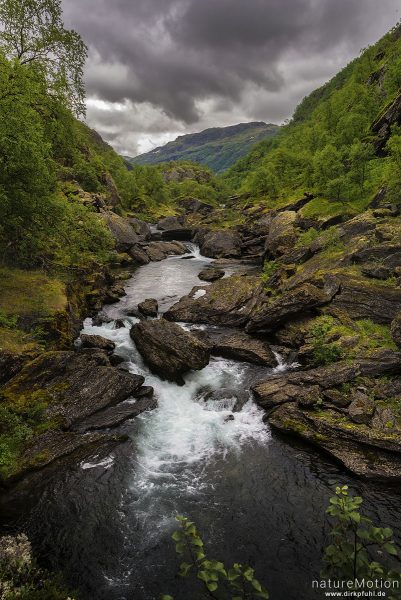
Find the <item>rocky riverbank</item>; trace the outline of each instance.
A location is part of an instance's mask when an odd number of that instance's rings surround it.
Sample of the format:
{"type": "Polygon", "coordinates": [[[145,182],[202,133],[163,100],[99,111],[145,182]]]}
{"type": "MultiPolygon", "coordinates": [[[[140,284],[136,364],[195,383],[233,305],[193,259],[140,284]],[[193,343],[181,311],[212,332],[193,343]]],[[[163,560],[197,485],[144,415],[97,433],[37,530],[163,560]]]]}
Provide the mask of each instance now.
{"type": "MultiPolygon", "coordinates": [[[[187,228],[196,222],[198,226],[194,235],[203,253],[216,259],[218,265],[233,259],[259,264],[256,272],[241,274],[218,280],[209,285],[198,285],[163,315],[169,320],[241,328],[249,346],[255,343],[253,337],[282,351],[284,355],[295,354],[300,365],[299,372],[270,376],[253,387],[256,400],[266,411],[266,417],[272,427],[282,432],[301,437],[329,453],[350,470],[361,476],[392,480],[401,478],[401,353],[397,350],[400,344],[401,300],[401,247],[399,241],[401,218],[395,206],[375,201],[373,207],[356,216],[346,215],[326,219],[306,218],[303,211],[314,198],[306,193],[304,198],[275,210],[250,208],[242,224],[229,229],[218,229],[216,210],[197,204],[186,207],[186,217],[180,219],[181,227],[187,228]]],[[[213,344],[227,355],[233,355],[237,340],[213,344]]]]}

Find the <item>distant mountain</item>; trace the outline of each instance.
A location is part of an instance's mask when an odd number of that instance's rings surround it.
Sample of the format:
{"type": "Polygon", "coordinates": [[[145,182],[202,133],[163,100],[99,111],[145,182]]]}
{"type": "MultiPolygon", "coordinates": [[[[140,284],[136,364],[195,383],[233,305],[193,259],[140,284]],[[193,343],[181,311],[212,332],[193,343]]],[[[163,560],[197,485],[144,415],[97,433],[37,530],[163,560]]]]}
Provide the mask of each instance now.
{"type": "Polygon", "coordinates": [[[225,171],[240,158],[246,155],[255,144],[269,137],[275,136],[278,131],[279,126],[262,122],[243,123],[232,126],[217,128],[210,128],[201,132],[180,136],[174,141],[168,143],[149,152],[133,158],[123,157],[132,164],[149,165],[178,160],[187,160],[205,165],[217,173],[225,171]]]}

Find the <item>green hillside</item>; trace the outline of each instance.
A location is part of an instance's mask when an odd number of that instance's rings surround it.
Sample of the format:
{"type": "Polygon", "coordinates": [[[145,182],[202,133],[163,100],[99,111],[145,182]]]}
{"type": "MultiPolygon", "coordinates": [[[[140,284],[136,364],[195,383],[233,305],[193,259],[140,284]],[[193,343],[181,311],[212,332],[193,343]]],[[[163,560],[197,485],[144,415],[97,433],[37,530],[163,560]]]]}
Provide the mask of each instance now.
{"type": "Polygon", "coordinates": [[[401,137],[399,127],[401,120],[400,104],[401,68],[401,27],[397,26],[374,45],[367,48],[330,81],[304,99],[297,108],[290,123],[280,129],[278,135],[255,146],[246,157],[239,160],[223,177],[233,190],[249,194],[256,199],[267,201],[270,206],[279,205],[281,201],[297,197],[307,191],[320,198],[308,206],[308,211],[317,213],[358,212],[368,205],[377,191],[384,186],[389,200],[398,201],[401,180],[400,175],[401,137]]]}
{"type": "Polygon", "coordinates": [[[144,165],[157,164],[170,161],[187,160],[207,166],[215,172],[220,173],[226,170],[241,157],[246,155],[253,146],[264,139],[273,137],[280,128],[276,125],[259,122],[250,122],[227,127],[206,129],[202,132],[180,136],[175,140],[144,154],[128,160],[133,164],[144,165]]]}

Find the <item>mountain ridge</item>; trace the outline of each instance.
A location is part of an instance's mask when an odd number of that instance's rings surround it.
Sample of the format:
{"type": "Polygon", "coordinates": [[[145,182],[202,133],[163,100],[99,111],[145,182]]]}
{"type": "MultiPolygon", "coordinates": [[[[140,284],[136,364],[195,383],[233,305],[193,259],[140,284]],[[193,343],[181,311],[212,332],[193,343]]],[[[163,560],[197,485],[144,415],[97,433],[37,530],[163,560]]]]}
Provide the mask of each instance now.
{"type": "Polygon", "coordinates": [[[241,157],[246,155],[253,146],[264,139],[274,136],[279,130],[279,126],[274,124],[267,124],[262,121],[255,121],[247,123],[241,123],[224,127],[218,127],[208,128],[202,131],[178,136],[176,139],[145,153],[132,158],[124,157],[132,165],[153,165],[171,161],[186,160],[205,165],[217,173],[224,172],[241,157]]]}

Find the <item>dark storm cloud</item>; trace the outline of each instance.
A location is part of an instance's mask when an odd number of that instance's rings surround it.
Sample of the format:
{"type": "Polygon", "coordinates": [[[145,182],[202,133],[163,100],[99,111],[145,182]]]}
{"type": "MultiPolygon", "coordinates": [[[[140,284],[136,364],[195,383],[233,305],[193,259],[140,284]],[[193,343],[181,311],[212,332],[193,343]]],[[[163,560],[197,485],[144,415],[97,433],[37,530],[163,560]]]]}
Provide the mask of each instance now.
{"type": "MultiPolygon", "coordinates": [[[[90,47],[90,57],[86,75],[88,94],[112,102],[130,101],[134,105],[148,103],[161,111],[175,122],[185,123],[196,129],[198,123],[210,120],[211,115],[205,115],[204,103],[238,107],[236,112],[250,119],[255,118],[246,106],[259,104],[269,97],[277,108],[270,113],[281,118],[289,115],[300,98],[295,89],[309,91],[312,87],[303,85],[304,81],[322,83],[364,46],[374,41],[396,22],[399,0],[263,0],[63,0],[66,21],[80,32],[90,47]],[[299,73],[292,69],[289,60],[299,65],[299,73]]],[[[273,120],[266,105],[264,119],[273,120]]]]}

